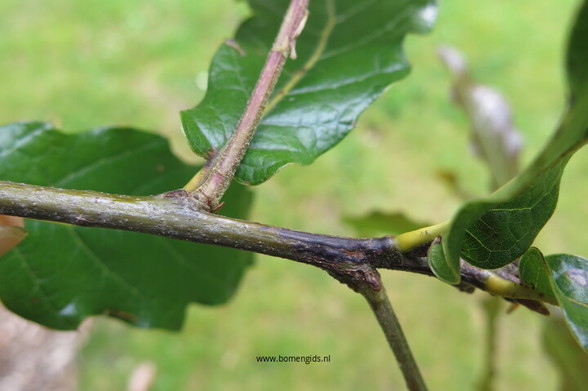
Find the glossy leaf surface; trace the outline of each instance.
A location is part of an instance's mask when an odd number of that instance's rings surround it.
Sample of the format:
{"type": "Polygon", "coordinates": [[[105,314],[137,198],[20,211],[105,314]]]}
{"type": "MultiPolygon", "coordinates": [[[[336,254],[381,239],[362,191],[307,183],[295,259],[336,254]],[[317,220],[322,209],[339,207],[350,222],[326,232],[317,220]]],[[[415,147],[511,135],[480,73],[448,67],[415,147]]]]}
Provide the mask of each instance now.
{"type": "MultiPolygon", "coordinates": [[[[7,307],[20,315],[52,328],[73,329],[86,317],[98,314],[108,314],[138,326],[177,329],[181,326],[186,306],[192,301],[209,305],[223,303],[231,297],[245,269],[251,262],[252,256],[246,252],[180,241],[136,233],[27,220],[26,227],[29,235],[21,244],[0,259],[0,297],[7,307]]],[[[171,154],[167,141],[159,136],[131,129],[105,128],[74,135],[66,135],[43,123],[18,123],[0,127],[0,179],[55,187],[92,190],[131,195],[149,195],[180,188],[197,169],[184,164],[171,154]]],[[[251,194],[241,187],[229,190],[225,213],[235,217],[245,217],[251,201],[251,194]]]]}
{"type": "Polygon", "coordinates": [[[551,278],[553,290],[570,328],[584,350],[588,351],[588,259],[581,257],[565,254],[555,254],[545,257],[546,261],[551,273],[551,278]]]}
{"type": "MultiPolygon", "coordinates": [[[[291,162],[308,164],[340,141],[353,127],[360,113],[393,82],[407,75],[409,67],[402,50],[402,43],[407,33],[427,31],[435,20],[436,6],[433,0],[379,0],[371,1],[339,0],[310,1],[309,15],[305,28],[296,43],[297,58],[287,62],[265,115],[237,172],[236,178],[245,183],[258,184],[266,180],[282,167],[291,162]]],[[[255,16],[244,23],[239,29],[234,40],[224,44],[215,55],[209,74],[208,90],[204,99],[198,106],[182,112],[182,122],[185,133],[194,151],[201,156],[206,156],[222,147],[234,131],[269,51],[289,2],[288,0],[249,0],[255,16]]]]}
{"type": "Polygon", "coordinates": [[[545,295],[555,298],[563,311],[564,319],[582,348],[588,351],[588,260],[577,256],[565,254],[555,254],[544,257],[538,249],[530,248],[520,260],[520,273],[521,281],[526,285],[530,286],[545,295]]]}

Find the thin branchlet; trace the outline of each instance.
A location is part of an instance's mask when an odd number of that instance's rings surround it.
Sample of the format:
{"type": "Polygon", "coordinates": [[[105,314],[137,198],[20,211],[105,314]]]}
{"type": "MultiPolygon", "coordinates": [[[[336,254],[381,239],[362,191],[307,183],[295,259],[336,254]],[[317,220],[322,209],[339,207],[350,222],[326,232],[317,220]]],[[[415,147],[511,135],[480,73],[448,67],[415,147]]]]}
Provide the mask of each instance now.
{"type": "MultiPolygon", "coordinates": [[[[367,275],[364,267],[402,271],[434,276],[426,258],[428,244],[424,243],[405,252],[401,251],[395,238],[388,236],[376,238],[350,238],[304,232],[235,219],[203,211],[198,202],[191,194],[182,189],[154,196],[142,197],[119,195],[90,191],[70,190],[0,181],[0,214],[52,221],[87,227],[98,227],[140,232],[183,240],[211,244],[245,250],[292,260],[318,267],[334,275],[347,276],[367,275]]],[[[461,270],[463,283],[457,286],[461,290],[470,291],[475,287],[501,296],[540,301],[552,301],[532,290],[502,276],[464,264],[461,270]]]]}

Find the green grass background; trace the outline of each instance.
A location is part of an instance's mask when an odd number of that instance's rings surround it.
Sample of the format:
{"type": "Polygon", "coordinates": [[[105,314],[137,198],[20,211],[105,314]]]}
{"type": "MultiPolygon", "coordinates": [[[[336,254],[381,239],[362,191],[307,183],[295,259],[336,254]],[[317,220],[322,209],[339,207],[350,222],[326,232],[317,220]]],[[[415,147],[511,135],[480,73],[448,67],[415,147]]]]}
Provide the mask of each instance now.
{"type": "MultiPolygon", "coordinates": [[[[444,42],[456,46],[467,55],[476,78],[503,91],[514,108],[516,124],[525,138],[524,162],[528,162],[548,138],[557,122],[564,100],[561,60],[567,27],[577,0],[536,0],[479,2],[456,0],[442,2],[437,28],[429,36],[408,38],[407,50],[415,69],[409,78],[395,85],[367,111],[351,135],[310,167],[288,166],[267,183],[258,187],[252,219],[266,223],[328,234],[354,234],[340,217],[361,215],[377,209],[385,212],[406,211],[414,220],[438,222],[449,218],[460,203],[436,177],[438,170],[453,170],[470,192],[484,193],[488,180],[484,166],[468,154],[467,122],[448,99],[448,76],[436,57],[435,48],[444,42]]],[[[168,0],[137,1],[93,0],[1,0],[0,11],[0,124],[21,120],[48,120],[71,132],[109,124],[131,125],[160,132],[172,139],[174,150],[188,160],[194,160],[181,138],[178,111],[194,105],[203,97],[209,60],[221,41],[231,36],[240,19],[248,14],[245,2],[168,0]]],[[[337,283],[322,271],[283,260],[261,256],[245,278],[236,297],[224,307],[191,307],[182,333],[131,329],[115,320],[97,319],[79,359],[81,390],[122,390],[132,369],[142,361],[153,361],[158,369],[154,390],[358,390],[404,390],[402,379],[381,332],[362,298],[337,283]],[[329,364],[258,364],[255,355],[332,355],[329,364]]],[[[431,390],[473,390],[482,367],[484,322],[479,304],[483,295],[466,295],[430,278],[383,271],[384,281],[431,390]]],[[[540,345],[542,318],[522,308],[500,319],[498,390],[556,389],[556,374],[540,345]]],[[[566,170],[558,209],[537,242],[546,253],[567,252],[588,256],[585,234],[588,154],[582,150],[566,170]]]]}

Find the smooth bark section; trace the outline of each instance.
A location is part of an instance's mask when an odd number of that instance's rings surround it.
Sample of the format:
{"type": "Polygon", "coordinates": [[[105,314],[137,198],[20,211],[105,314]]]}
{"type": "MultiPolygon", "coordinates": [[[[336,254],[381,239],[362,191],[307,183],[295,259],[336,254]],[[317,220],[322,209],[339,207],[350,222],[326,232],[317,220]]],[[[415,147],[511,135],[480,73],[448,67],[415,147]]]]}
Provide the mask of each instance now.
{"type": "MultiPolygon", "coordinates": [[[[395,239],[389,236],[363,239],[339,237],[298,231],[230,218],[202,211],[198,200],[183,190],[172,191],[161,195],[139,197],[78,190],[70,190],[0,181],[0,214],[65,223],[80,226],[108,228],[139,232],[190,241],[240,249],[288,259],[316,266],[330,273],[343,282],[353,285],[359,276],[365,279],[371,269],[378,268],[411,272],[434,277],[426,257],[427,244],[407,252],[401,252],[395,239]]],[[[476,268],[464,263],[461,269],[462,284],[456,287],[470,293],[474,287],[505,297],[552,303],[552,299],[530,288],[508,280],[489,271],[476,268]]],[[[375,288],[379,285],[377,281],[370,281],[375,288]]]]}
{"type": "Polygon", "coordinates": [[[212,159],[206,166],[202,174],[198,173],[195,178],[186,185],[185,190],[195,193],[205,208],[214,211],[218,206],[223,195],[228,188],[262,118],[271,95],[288,57],[296,58],[295,46],[296,39],[301,33],[308,15],[308,0],[292,0],[283,21],[278,34],[250,98],[235,131],[227,143],[212,159]]]}
{"type": "Polygon", "coordinates": [[[485,321],[485,332],[486,336],[483,363],[483,371],[479,381],[478,388],[479,391],[492,391],[496,389],[495,385],[498,366],[498,343],[500,340],[499,335],[499,320],[501,313],[502,305],[502,301],[495,297],[486,297],[482,303],[482,307],[484,311],[485,321]]]}
{"type": "MultiPolygon", "coordinates": [[[[226,217],[201,211],[197,200],[181,190],[154,196],[142,197],[110,194],[91,191],[69,190],[0,181],[0,214],[15,215],[28,218],[66,223],[80,226],[109,228],[140,232],[184,240],[236,248],[289,259],[314,265],[328,270],[340,268],[353,269],[355,265],[372,264],[379,267],[394,266],[398,268],[410,261],[397,250],[395,241],[389,237],[366,239],[345,238],[290,230],[226,217]]],[[[421,269],[425,266],[417,262],[412,268],[421,269]]]]}

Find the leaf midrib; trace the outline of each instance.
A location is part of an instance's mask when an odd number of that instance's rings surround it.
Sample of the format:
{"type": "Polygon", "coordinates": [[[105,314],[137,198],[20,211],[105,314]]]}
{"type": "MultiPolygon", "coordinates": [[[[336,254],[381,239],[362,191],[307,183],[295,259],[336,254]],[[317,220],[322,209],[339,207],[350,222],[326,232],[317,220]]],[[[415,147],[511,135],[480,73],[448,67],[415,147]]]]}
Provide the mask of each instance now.
{"type": "Polygon", "coordinates": [[[303,65],[300,69],[293,73],[292,77],[285,85],[270,101],[266,107],[264,114],[265,117],[296,85],[320,59],[326,48],[329,39],[337,23],[336,14],[336,10],[334,0],[326,0],[327,14],[327,19],[324,28],[322,29],[318,43],[313,53],[303,65]]]}

